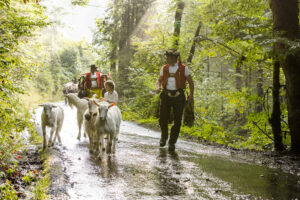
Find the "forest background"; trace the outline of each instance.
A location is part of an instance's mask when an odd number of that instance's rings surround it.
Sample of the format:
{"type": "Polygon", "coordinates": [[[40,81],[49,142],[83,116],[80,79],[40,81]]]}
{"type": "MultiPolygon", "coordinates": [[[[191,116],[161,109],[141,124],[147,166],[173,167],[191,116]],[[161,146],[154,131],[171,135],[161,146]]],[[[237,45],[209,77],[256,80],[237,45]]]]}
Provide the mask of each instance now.
{"type": "MultiPolygon", "coordinates": [[[[24,140],[21,133],[26,129],[35,132],[31,119],[30,110],[42,102],[54,102],[62,99],[62,85],[74,79],[78,79],[81,74],[88,71],[88,65],[95,63],[101,70],[112,73],[120,98],[120,105],[124,119],[152,126],[158,126],[158,115],[159,95],[155,93],[155,85],[160,69],[165,64],[164,51],[170,48],[178,48],[181,53],[181,61],[188,66],[195,82],[194,106],[194,120],[184,119],[181,135],[189,138],[221,144],[229,147],[260,150],[289,149],[292,144],[287,109],[288,100],[286,80],[287,74],[284,75],[281,61],[290,55],[299,55],[299,39],[291,40],[284,37],[285,32],[276,32],[276,21],[273,17],[276,12],[268,0],[172,0],[168,1],[138,0],[110,0],[105,16],[96,20],[97,28],[94,32],[93,43],[84,40],[77,42],[66,39],[57,29],[65,25],[59,20],[63,15],[63,9],[58,7],[47,8],[37,1],[0,0],[0,120],[0,163],[11,163],[16,160],[14,152],[24,147],[24,140]],[[286,50],[278,54],[279,48],[286,50]]],[[[84,0],[73,0],[73,6],[87,6],[90,1],[84,0]]],[[[290,2],[296,2],[297,29],[299,29],[299,5],[296,0],[290,2]]]]}

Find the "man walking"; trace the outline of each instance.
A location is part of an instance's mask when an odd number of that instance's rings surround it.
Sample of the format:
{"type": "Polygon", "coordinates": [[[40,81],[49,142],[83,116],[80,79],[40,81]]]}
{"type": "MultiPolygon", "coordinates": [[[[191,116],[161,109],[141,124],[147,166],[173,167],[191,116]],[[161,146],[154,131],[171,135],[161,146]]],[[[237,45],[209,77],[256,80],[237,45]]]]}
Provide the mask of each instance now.
{"type": "Polygon", "coordinates": [[[98,70],[94,64],[90,66],[90,73],[86,73],[85,86],[84,86],[87,91],[88,95],[89,99],[90,98],[95,94],[97,95],[97,99],[98,98],[102,97],[102,92],[103,84],[101,81],[101,73],[96,71],[98,70]]]}
{"type": "Polygon", "coordinates": [[[167,64],[161,68],[160,75],[156,84],[156,91],[157,93],[161,92],[160,97],[161,98],[159,123],[160,125],[161,131],[160,148],[165,146],[169,136],[168,133],[168,125],[171,108],[172,108],[174,116],[174,123],[171,129],[170,137],[169,142],[169,151],[175,151],[175,144],[178,138],[180,130],[183,112],[185,101],[185,96],[184,91],[186,87],[186,81],[189,83],[190,93],[188,101],[193,101],[194,88],[194,84],[188,68],[188,67],[182,64],[178,58],[180,54],[176,49],[171,49],[165,52],[167,64]]]}

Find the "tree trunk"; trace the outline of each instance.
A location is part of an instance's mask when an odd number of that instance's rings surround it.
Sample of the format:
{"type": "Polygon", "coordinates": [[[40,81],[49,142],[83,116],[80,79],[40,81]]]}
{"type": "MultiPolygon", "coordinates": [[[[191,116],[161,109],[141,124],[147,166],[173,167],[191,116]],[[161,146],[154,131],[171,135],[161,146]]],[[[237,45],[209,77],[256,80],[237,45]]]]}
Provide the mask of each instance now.
{"type": "MultiPolygon", "coordinates": [[[[285,74],[287,90],[287,94],[288,122],[290,130],[291,136],[291,150],[293,153],[300,154],[300,125],[299,121],[300,117],[300,64],[300,50],[294,50],[297,52],[290,53],[287,55],[283,55],[290,51],[287,45],[282,43],[277,42],[275,45],[275,51],[279,56],[281,65],[285,74]]],[[[283,34],[281,35],[291,41],[295,41],[295,40],[300,38],[299,25],[299,19],[298,17],[299,13],[298,0],[271,0],[270,6],[272,10],[273,16],[273,26],[275,33],[279,32],[283,34]]]]}
{"type": "MultiPolygon", "coordinates": [[[[242,87],[242,77],[241,79],[242,74],[241,65],[242,61],[241,60],[239,65],[238,63],[238,66],[236,68],[236,80],[235,78],[236,86],[236,90],[241,91],[242,87]]],[[[235,112],[236,120],[237,121],[239,121],[241,117],[241,114],[237,108],[235,112]]]]}
{"type": "Polygon", "coordinates": [[[189,55],[188,60],[187,58],[187,63],[190,64],[192,63],[193,58],[195,51],[196,45],[196,41],[199,35],[202,24],[201,21],[200,21],[195,33],[194,40],[193,40],[189,55]]]}
{"type": "Polygon", "coordinates": [[[175,21],[174,24],[174,31],[173,38],[174,36],[173,44],[173,48],[176,49],[178,48],[179,42],[180,32],[181,26],[181,22],[184,6],[185,5],[183,1],[181,0],[177,0],[176,3],[175,21]]]}
{"type": "MultiPolygon", "coordinates": [[[[112,49],[110,53],[110,69],[113,75],[116,76],[117,60],[117,52],[119,37],[119,32],[117,24],[118,24],[118,14],[116,10],[117,9],[113,9],[113,19],[114,23],[112,33],[112,39],[111,41],[112,49]]],[[[114,5],[118,5],[119,1],[120,0],[114,0],[114,5]]]]}
{"type": "Polygon", "coordinates": [[[133,56],[134,52],[134,48],[131,44],[131,36],[139,22],[151,4],[153,0],[147,0],[143,1],[139,0],[124,0],[122,6],[125,8],[122,8],[123,12],[121,15],[121,23],[118,47],[116,50],[118,53],[118,90],[120,93],[120,95],[129,95],[132,91],[130,86],[130,82],[129,77],[130,72],[129,68],[131,60],[130,60],[133,56]]]}
{"type": "Polygon", "coordinates": [[[118,47],[114,46],[110,54],[110,69],[113,74],[117,73],[116,72],[116,64],[117,54],[116,56],[117,52],[117,48],[118,47]]]}
{"type": "Polygon", "coordinates": [[[125,6],[125,11],[122,16],[120,34],[119,46],[119,50],[118,54],[119,58],[118,69],[118,86],[120,96],[125,95],[123,94],[127,93],[129,83],[128,82],[128,77],[129,71],[128,67],[130,62],[130,47],[129,43],[130,37],[129,27],[130,27],[129,23],[131,22],[130,17],[130,4],[129,0],[127,0],[125,6]]]}
{"type": "MultiPolygon", "coordinates": [[[[262,99],[264,94],[263,87],[263,70],[261,65],[260,65],[258,70],[257,73],[256,86],[257,96],[261,98],[262,99]]],[[[260,101],[258,101],[256,105],[255,110],[257,113],[262,112],[262,102],[260,101]]]]}
{"type": "Polygon", "coordinates": [[[271,124],[274,137],[274,142],[275,150],[277,151],[281,151],[285,149],[282,142],[281,123],[281,118],[280,103],[279,98],[280,82],[280,78],[279,80],[280,74],[280,65],[279,61],[276,60],[273,65],[273,88],[272,92],[273,100],[273,108],[270,122],[271,124]]]}
{"type": "MultiPolygon", "coordinates": [[[[187,102],[185,106],[184,111],[183,120],[184,124],[190,127],[192,127],[194,124],[195,117],[194,114],[194,102],[187,102]]],[[[195,51],[197,36],[198,38],[201,27],[201,22],[199,22],[199,24],[196,30],[192,45],[190,51],[189,56],[187,62],[189,64],[191,64],[195,51]]]]}

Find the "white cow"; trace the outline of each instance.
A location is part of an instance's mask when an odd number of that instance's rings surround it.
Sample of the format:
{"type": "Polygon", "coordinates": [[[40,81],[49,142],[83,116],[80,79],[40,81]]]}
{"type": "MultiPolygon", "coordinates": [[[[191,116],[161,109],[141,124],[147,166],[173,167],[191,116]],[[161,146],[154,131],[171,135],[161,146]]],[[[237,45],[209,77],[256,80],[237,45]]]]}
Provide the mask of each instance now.
{"type": "Polygon", "coordinates": [[[110,104],[109,103],[104,101],[99,103],[95,101],[94,102],[98,107],[98,114],[96,122],[97,135],[96,136],[96,143],[97,147],[100,146],[100,152],[98,156],[99,157],[101,158],[104,150],[105,150],[104,145],[104,138],[107,134],[107,140],[106,153],[115,153],[116,146],[116,142],[117,142],[120,129],[120,125],[122,120],[121,112],[118,107],[114,103],[110,104]],[[110,149],[113,148],[112,150],[110,149]]]}
{"type": "Polygon", "coordinates": [[[49,147],[54,145],[55,143],[56,138],[58,139],[59,143],[61,143],[61,139],[59,133],[61,130],[63,124],[64,118],[64,113],[63,109],[59,106],[57,106],[49,104],[43,104],[39,106],[41,106],[43,107],[43,111],[41,115],[42,128],[43,134],[43,149],[46,149],[47,145],[46,136],[46,127],[50,127],[51,129],[50,137],[48,143],[48,145],[49,147]],[[55,135],[53,141],[52,140],[53,134],[55,130],[55,135]]]}
{"type": "MultiPolygon", "coordinates": [[[[84,99],[80,99],[76,94],[70,93],[68,94],[65,95],[65,96],[67,99],[68,103],[71,108],[73,108],[73,104],[77,109],[77,122],[79,130],[77,138],[79,141],[81,137],[81,129],[83,122],[83,117],[85,112],[88,108],[88,101],[87,101],[84,99]]],[[[86,133],[84,131],[84,137],[86,137],[86,133]]]]}

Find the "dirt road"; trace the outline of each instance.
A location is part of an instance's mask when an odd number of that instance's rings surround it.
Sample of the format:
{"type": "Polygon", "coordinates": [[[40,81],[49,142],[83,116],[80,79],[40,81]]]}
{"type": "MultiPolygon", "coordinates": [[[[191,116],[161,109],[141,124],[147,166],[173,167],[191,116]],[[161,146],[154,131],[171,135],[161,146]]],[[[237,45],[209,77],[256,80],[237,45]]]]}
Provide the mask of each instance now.
{"type": "MultiPolygon", "coordinates": [[[[296,176],[284,173],[280,170],[270,168],[233,159],[229,150],[204,145],[196,143],[179,140],[177,144],[176,153],[169,153],[167,148],[159,148],[159,133],[123,120],[116,155],[106,156],[100,161],[90,154],[88,150],[88,139],[82,137],[81,142],[76,139],[78,131],[76,120],[76,109],[72,109],[61,104],[65,112],[65,120],[61,134],[62,138],[62,145],[55,147],[52,151],[52,160],[53,168],[51,177],[53,182],[50,192],[52,199],[93,200],[131,200],[135,199],[140,200],[145,199],[149,200],[172,199],[274,199],[300,199],[300,179],[296,176]]],[[[40,121],[41,108],[36,111],[38,126],[40,121]]]]}

